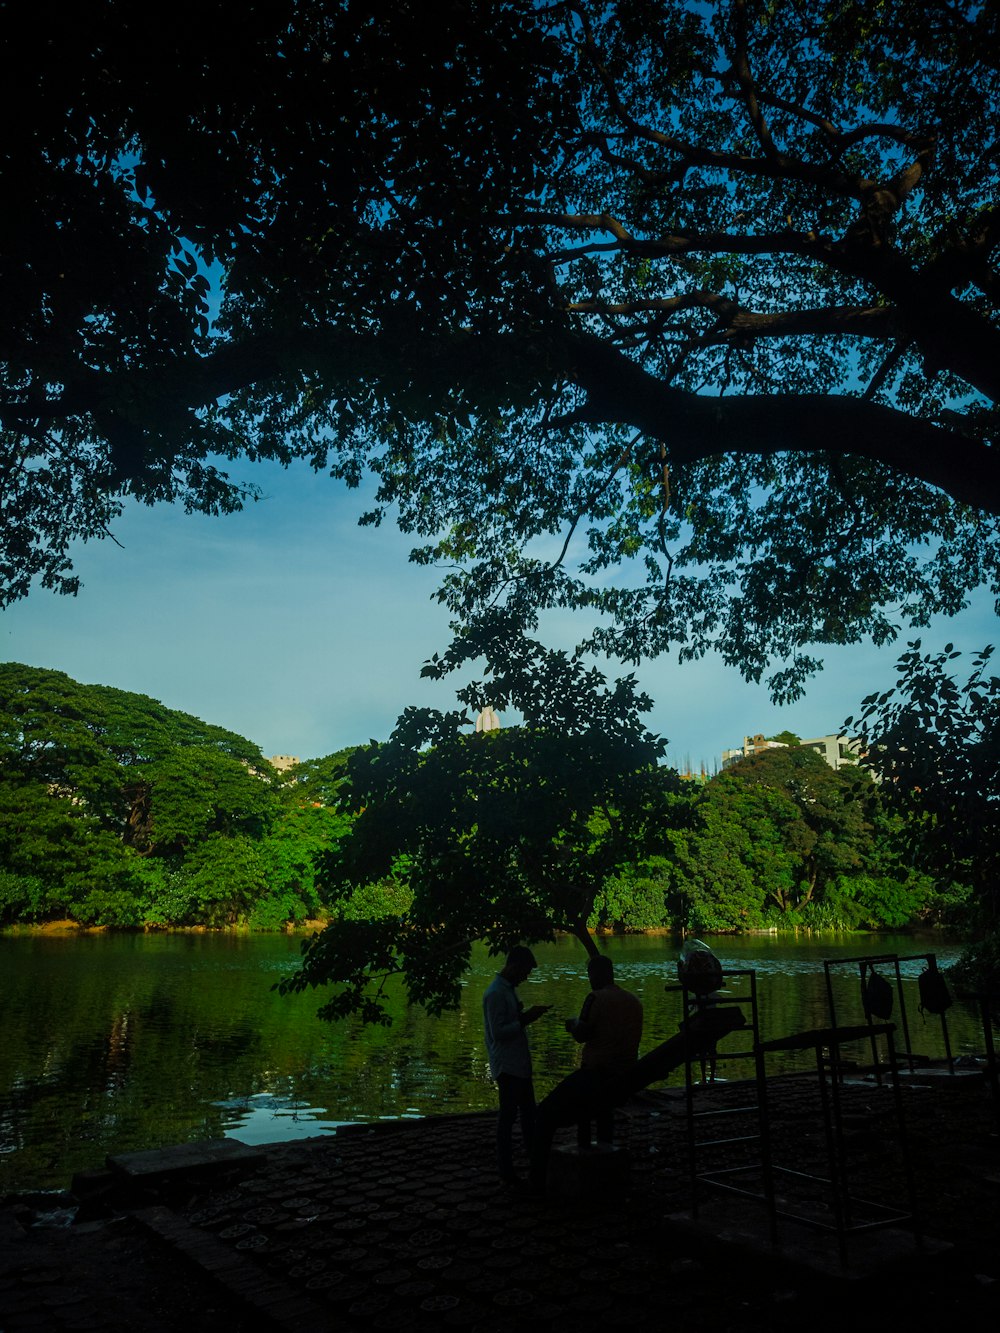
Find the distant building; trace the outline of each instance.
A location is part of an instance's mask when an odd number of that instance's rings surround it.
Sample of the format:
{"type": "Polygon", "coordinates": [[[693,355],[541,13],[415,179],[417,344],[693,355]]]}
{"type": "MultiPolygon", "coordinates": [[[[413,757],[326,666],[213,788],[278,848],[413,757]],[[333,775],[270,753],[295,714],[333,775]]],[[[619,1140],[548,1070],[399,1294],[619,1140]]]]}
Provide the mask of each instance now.
{"type": "Polygon", "coordinates": [[[478,714],[476,718],[475,729],[477,733],[494,731],[500,729],[500,723],[498,714],[491,706],[487,705],[478,714]]]}
{"type": "Polygon", "coordinates": [[[809,748],[821,755],[829,766],[836,771],[845,766],[856,764],[860,754],[859,742],[845,735],[829,734],[818,738],[801,740],[801,748],[809,748]]]}
{"type": "Polygon", "coordinates": [[[750,757],[763,753],[772,748],[788,748],[783,742],[779,742],[767,740],[761,733],[753,736],[744,736],[742,749],[732,749],[723,751],[722,758],[723,768],[727,767],[741,759],[750,757]]]}
{"type": "Polygon", "coordinates": [[[269,761],[273,768],[280,772],[284,772],[296,766],[300,763],[299,757],[286,755],[276,755],[271,757],[269,761]]]}
{"type": "Polygon", "coordinates": [[[846,765],[855,764],[859,756],[859,743],[846,735],[830,734],[821,737],[802,740],[797,747],[790,747],[782,742],[768,740],[761,734],[744,737],[742,749],[725,750],[722,756],[723,768],[728,767],[739,760],[763,753],[772,748],[808,748],[819,754],[831,768],[837,771],[846,765]]]}

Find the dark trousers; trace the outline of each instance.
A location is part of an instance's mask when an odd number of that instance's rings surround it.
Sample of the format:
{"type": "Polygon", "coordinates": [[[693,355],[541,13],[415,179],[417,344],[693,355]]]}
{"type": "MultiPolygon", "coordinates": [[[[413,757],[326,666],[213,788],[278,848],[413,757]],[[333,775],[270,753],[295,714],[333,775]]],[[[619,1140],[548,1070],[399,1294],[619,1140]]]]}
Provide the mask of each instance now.
{"type": "Polygon", "coordinates": [[[618,1089],[617,1081],[580,1068],[561,1081],[537,1107],[534,1136],[531,1149],[532,1177],[536,1184],[544,1184],[550,1150],[557,1129],[577,1123],[578,1129],[578,1146],[590,1146],[590,1118],[596,1119],[598,1139],[611,1143],[614,1120],[614,1106],[618,1089]]]}
{"type": "Polygon", "coordinates": [[[522,1136],[526,1152],[530,1152],[535,1126],[535,1103],[532,1079],[508,1074],[499,1074],[496,1080],[499,1093],[499,1110],[497,1122],[497,1156],[499,1176],[504,1180],[511,1180],[515,1175],[513,1164],[513,1132],[515,1121],[520,1118],[522,1136]]]}
{"type": "MultiPolygon", "coordinates": [[[[610,1107],[606,1107],[595,1112],[593,1119],[593,1124],[596,1128],[597,1142],[604,1144],[612,1145],[614,1134],[614,1110],[610,1107]]],[[[577,1123],[577,1136],[578,1148],[582,1150],[592,1147],[592,1123],[590,1115],[580,1117],[577,1123]]]]}

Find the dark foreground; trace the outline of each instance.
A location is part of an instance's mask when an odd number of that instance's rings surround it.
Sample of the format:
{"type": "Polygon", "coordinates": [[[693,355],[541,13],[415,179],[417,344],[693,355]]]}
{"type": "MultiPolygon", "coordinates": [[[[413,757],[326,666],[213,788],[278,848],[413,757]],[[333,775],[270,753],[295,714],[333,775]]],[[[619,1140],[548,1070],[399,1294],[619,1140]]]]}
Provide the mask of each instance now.
{"type": "MultiPolygon", "coordinates": [[[[677,1093],[649,1094],[631,1103],[619,1119],[631,1166],[627,1184],[602,1198],[599,1178],[577,1193],[576,1161],[563,1156],[556,1190],[541,1199],[498,1191],[492,1173],[492,1117],[476,1116],[398,1123],[263,1149],[258,1161],[126,1185],[97,1178],[83,1210],[93,1221],[59,1229],[34,1227],[26,1201],[11,1200],[0,1211],[0,1330],[76,1330],[320,1330],[473,1330],[490,1333],[554,1326],[576,1330],[639,1328],[648,1324],[721,1332],[844,1326],[851,1328],[995,1326],[1000,1310],[1000,1149],[996,1113],[978,1077],[905,1087],[907,1130],[928,1235],[935,1243],[921,1251],[904,1236],[889,1257],[880,1257],[881,1232],[851,1240],[848,1273],[839,1275],[832,1237],[825,1261],[804,1263],[793,1226],[783,1227],[779,1251],[769,1250],[762,1209],[722,1195],[692,1226],[683,1103],[677,1093]],[[745,1244],[746,1217],[760,1244],[745,1244]]],[[[844,1089],[853,1187],[867,1197],[896,1201],[902,1186],[889,1092],[861,1083],[844,1089]]],[[[818,1173],[826,1158],[815,1081],[785,1077],[770,1083],[776,1162],[818,1173]]],[[[747,1103],[747,1086],[718,1084],[699,1093],[699,1107],[747,1103]]],[[[794,1202],[821,1216],[824,1191],[806,1181],[794,1202]]],[[[737,1146],[715,1150],[734,1163],[755,1149],[737,1146]]]]}

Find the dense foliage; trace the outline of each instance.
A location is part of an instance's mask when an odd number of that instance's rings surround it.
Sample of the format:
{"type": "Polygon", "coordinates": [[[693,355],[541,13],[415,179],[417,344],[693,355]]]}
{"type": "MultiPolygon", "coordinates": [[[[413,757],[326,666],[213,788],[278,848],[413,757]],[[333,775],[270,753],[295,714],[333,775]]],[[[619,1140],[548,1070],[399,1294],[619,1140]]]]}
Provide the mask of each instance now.
{"type": "Polygon", "coordinates": [[[897,687],[865,699],[858,726],[868,748],[865,762],[879,777],[887,806],[899,813],[904,855],[945,891],[956,882],[970,886],[972,893],[969,916],[973,940],[960,969],[969,985],[1000,992],[1000,680],[988,672],[994,649],[986,647],[974,657],[971,673],[963,680],[954,678],[960,656],[949,643],[942,652],[924,652],[916,639],[897,663],[897,687]]]}
{"type": "Polygon", "coordinates": [[[521,642],[489,683],[492,696],[506,706],[525,706],[524,726],[468,735],[468,714],[407,710],[389,741],[300,763],[291,774],[277,774],[252,742],[138,694],[75,682],[61,672],[0,664],[0,925],[70,919],[84,925],[150,929],[193,925],[271,930],[319,919],[331,924],[308,944],[304,966],[291,988],[333,981],[341,1009],[370,998],[385,975],[402,972],[412,996],[434,1007],[453,999],[472,941],[484,940],[500,952],[516,941],[572,931],[592,949],[591,930],[739,931],[773,927],[879,928],[952,918],[985,871],[971,851],[989,840],[990,803],[978,818],[967,804],[948,825],[924,776],[928,805],[908,786],[905,810],[854,766],[835,773],[811,750],[774,749],[728,768],[705,784],[683,781],[661,764],[662,744],[637,722],[646,701],[628,679],[610,687],[578,661],[521,642]],[[932,858],[927,823],[954,855],[946,867],[932,858]]]}
{"type": "Polygon", "coordinates": [[[69,918],[82,924],[127,927],[243,924],[270,930],[320,915],[324,905],[315,881],[314,856],[344,832],[345,821],[327,804],[347,754],[343,753],[300,766],[290,780],[281,778],[249,740],[140,695],[106,687],[80,685],[61,672],[0,663],[0,924],[69,918]]]}
{"type": "Polygon", "coordinates": [[[758,928],[879,928],[904,926],[919,920],[940,920],[956,911],[964,892],[952,885],[944,892],[928,875],[915,869],[906,855],[901,821],[885,809],[880,790],[868,775],[848,765],[835,772],[811,749],[775,749],[739,761],[708,782],[694,804],[700,820],[692,831],[670,834],[672,862],[662,868],[673,923],[697,931],[735,931],[758,928]]]}
{"type": "MultiPolygon", "coordinates": [[[[434,1011],[456,1005],[474,941],[483,940],[499,955],[519,941],[549,939],[556,930],[571,931],[593,952],[587,923],[607,879],[659,845],[666,829],[689,818],[676,773],[659,764],[665,745],[642,725],[640,714],[652,706],[628,678],[606,688],[603,676],[574,659],[506,634],[488,646],[493,669],[489,690],[497,708],[517,708],[524,724],[499,731],[468,734],[468,714],[413,708],[404,713],[389,741],[351,755],[341,803],[354,815],[350,832],[324,860],[320,878],[332,902],[404,870],[413,899],[406,913],[376,922],[349,922],[339,916],[305,947],[302,970],[282,985],[285,990],[332,984],[335,993],[320,1012],[327,1018],[358,1010],[368,1020],[387,1021],[382,996],[388,976],[403,975],[409,996],[434,1011]]],[[[482,696],[482,684],[462,692],[463,703],[482,696]]]]}
{"type": "MultiPolygon", "coordinates": [[[[900,823],[884,811],[877,785],[851,764],[835,773],[818,754],[803,748],[775,749],[735,764],[700,788],[660,764],[664,744],[644,729],[639,717],[650,705],[627,678],[608,689],[601,674],[535,643],[506,638],[490,647],[491,659],[501,663],[489,683],[490,697],[524,712],[524,725],[470,735],[468,713],[408,709],[389,740],[352,754],[340,793],[341,808],[352,816],[349,831],[321,861],[319,877],[331,905],[332,921],[305,944],[302,969],[280,984],[285,991],[332,986],[320,1016],[333,1019],[355,1011],[373,1022],[388,1021],[383,997],[389,977],[402,976],[409,997],[435,1011],[456,1004],[473,942],[480,939],[501,956],[514,942],[550,939],[554,931],[571,931],[594,953],[593,930],[669,929],[728,932],[775,927],[877,928],[939,918],[952,903],[901,856],[900,823]],[[412,898],[406,910],[365,921],[341,911],[338,904],[389,879],[405,878],[412,898]]],[[[461,693],[472,704],[485,687],[480,683],[461,693]]]]}
{"type": "Polygon", "coordinates": [[[996,124],[1000,118],[998,8],[975,0],[833,0],[824,6],[732,0],[536,4],[528,0],[446,0],[434,13],[406,0],[286,0],[243,7],[207,0],[189,25],[164,4],[98,0],[59,16],[25,5],[4,33],[4,190],[0,322],[0,579],[4,600],[23,595],[32,581],[74,592],[69,543],[106,535],[127,496],[214,511],[239,506],[253,489],[240,460],[303,458],[354,485],[367,469],[379,479],[378,507],[424,541],[417,558],[453,565],[441,593],[464,623],[502,607],[523,629],[545,605],[578,605],[600,613],[590,639],[629,660],[671,649],[693,658],[713,647],[780,697],[793,697],[816,662],[812,644],[892,640],[901,625],[960,608],[970,587],[1000,585],[996,398],[1000,381],[996,124]]]}

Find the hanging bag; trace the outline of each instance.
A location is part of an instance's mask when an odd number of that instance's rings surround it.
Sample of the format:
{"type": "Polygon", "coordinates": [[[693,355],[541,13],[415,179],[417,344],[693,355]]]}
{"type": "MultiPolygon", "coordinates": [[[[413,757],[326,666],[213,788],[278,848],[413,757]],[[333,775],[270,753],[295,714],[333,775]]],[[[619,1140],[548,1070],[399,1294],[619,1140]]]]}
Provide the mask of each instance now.
{"type": "Polygon", "coordinates": [[[936,962],[931,962],[918,977],[918,984],[920,999],[919,1007],[922,1014],[942,1015],[953,1003],[944,975],[937,969],[936,962]]]}
{"type": "Polygon", "coordinates": [[[862,982],[862,1001],[865,1013],[869,1016],[886,1021],[891,1017],[893,1006],[893,989],[889,982],[872,968],[868,972],[867,979],[862,982]]]}

